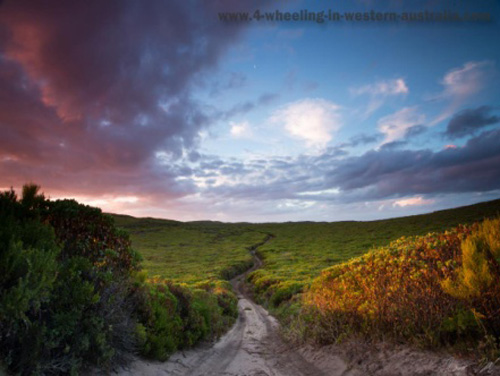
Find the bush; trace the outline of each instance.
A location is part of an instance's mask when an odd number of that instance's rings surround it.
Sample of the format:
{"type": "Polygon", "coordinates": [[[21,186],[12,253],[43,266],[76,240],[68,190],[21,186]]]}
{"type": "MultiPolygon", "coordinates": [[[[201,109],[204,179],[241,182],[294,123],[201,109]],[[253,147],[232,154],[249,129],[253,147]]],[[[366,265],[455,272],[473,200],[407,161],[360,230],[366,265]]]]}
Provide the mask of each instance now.
{"type": "Polygon", "coordinates": [[[38,317],[42,314],[46,303],[50,298],[51,291],[56,278],[57,268],[56,258],[59,252],[53,231],[50,227],[39,222],[35,213],[19,203],[13,191],[0,193],[0,353],[6,366],[17,372],[32,371],[36,369],[42,343],[41,336],[44,330],[38,321],[38,317]]]}
{"type": "MultiPolygon", "coordinates": [[[[23,187],[23,196],[20,201],[12,190],[0,194],[0,362],[14,372],[22,375],[41,374],[77,374],[82,368],[92,365],[109,370],[116,363],[124,364],[136,349],[151,358],[165,360],[174,351],[192,346],[202,340],[217,338],[233,323],[237,313],[237,300],[227,282],[204,282],[190,288],[165,281],[146,281],[145,274],[140,271],[140,257],[132,248],[128,235],[115,227],[112,217],[103,214],[100,209],[79,204],[73,200],[47,201],[39,192],[39,187],[33,184],[23,187]]],[[[241,265],[237,265],[226,273],[233,274],[241,265]]]]}
{"type": "Polygon", "coordinates": [[[500,218],[487,220],[476,226],[474,232],[460,243],[462,263],[454,275],[446,279],[442,283],[443,290],[452,296],[464,302],[476,319],[484,325],[485,334],[493,334],[496,338],[500,338],[500,218]]]}
{"type": "Polygon", "coordinates": [[[217,338],[233,323],[237,313],[237,299],[234,294],[224,287],[224,283],[208,282],[201,283],[191,288],[167,281],[157,280],[150,280],[142,287],[144,300],[140,317],[140,328],[144,339],[141,353],[148,357],[161,360],[167,359],[170,354],[177,350],[190,347],[201,341],[217,338]]]}
{"type": "Polygon", "coordinates": [[[490,338],[488,344],[498,341],[500,299],[498,262],[500,235],[500,219],[468,227],[460,226],[452,231],[408,239],[402,238],[381,249],[376,250],[349,262],[326,269],[305,294],[303,303],[304,307],[295,322],[296,330],[323,343],[331,343],[352,335],[362,336],[372,339],[391,339],[410,342],[424,346],[459,345],[463,343],[477,344],[481,339],[490,338]]]}
{"type": "Polygon", "coordinates": [[[43,214],[43,220],[49,223],[54,229],[61,248],[60,260],[76,256],[86,257],[100,271],[110,271],[116,276],[123,276],[139,269],[140,255],[131,248],[131,244],[128,234],[115,227],[113,217],[103,214],[100,209],[80,204],[73,200],[60,200],[53,202],[49,202],[48,207],[43,214]]]}
{"type": "Polygon", "coordinates": [[[134,350],[137,339],[136,335],[135,302],[137,298],[131,275],[138,269],[138,256],[132,251],[128,237],[114,227],[112,219],[95,209],[68,200],[54,202],[46,201],[36,185],[28,185],[23,188],[23,196],[20,201],[12,190],[0,194],[0,360],[12,371],[19,374],[75,374],[85,365],[92,364],[102,367],[109,367],[115,362],[121,362],[134,350]]]}

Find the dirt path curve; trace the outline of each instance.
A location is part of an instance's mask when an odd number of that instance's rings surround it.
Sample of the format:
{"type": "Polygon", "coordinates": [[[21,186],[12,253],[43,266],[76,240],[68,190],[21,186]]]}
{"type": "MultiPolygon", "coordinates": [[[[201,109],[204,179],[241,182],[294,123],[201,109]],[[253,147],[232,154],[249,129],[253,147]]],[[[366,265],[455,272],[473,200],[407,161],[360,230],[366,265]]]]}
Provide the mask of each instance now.
{"type": "Polygon", "coordinates": [[[250,249],[255,260],[254,267],[231,281],[239,300],[238,304],[239,316],[237,321],[231,330],[226,334],[213,346],[207,345],[183,352],[176,353],[166,362],[162,363],[139,360],[133,363],[129,369],[120,371],[119,376],[143,375],[148,376],[172,375],[181,376],[324,376],[344,375],[348,373],[346,364],[339,358],[334,361],[330,361],[326,370],[317,368],[314,364],[308,361],[300,354],[285,344],[281,339],[278,332],[279,326],[278,322],[262,307],[253,302],[243,282],[248,273],[260,267],[262,263],[255,253],[256,248],[264,243],[250,249]]]}

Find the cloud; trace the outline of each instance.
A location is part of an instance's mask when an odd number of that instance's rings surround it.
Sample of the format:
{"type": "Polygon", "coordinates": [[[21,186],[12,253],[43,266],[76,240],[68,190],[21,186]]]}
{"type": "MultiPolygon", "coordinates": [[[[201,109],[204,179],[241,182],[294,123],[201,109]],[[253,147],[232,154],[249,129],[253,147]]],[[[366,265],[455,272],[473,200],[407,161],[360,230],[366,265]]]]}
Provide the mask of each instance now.
{"type": "Polygon", "coordinates": [[[477,94],[487,85],[488,81],[493,75],[495,71],[495,66],[493,62],[489,61],[472,61],[465,63],[462,67],[454,68],[446,73],[440,82],[443,86],[443,90],[437,99],[445,100],[449,102],[448,107],[429,124],[434,125],[446,119],[450,116],[471,97],[477,94]]]}
{"type": "Polygon", "coordinates": [[[500,121],[500,117],[491,114],[492,108],[488,106],[483,106],[473,109],[467,109],[455,114],[448,124],[445,132],[445,136],[450,139],[458,138],[470,135],[487,126],[499,123],[500,121]]]}
{"type": "Polygon", "coordinates": [[[316,147],[323,148],[332,140],[332,136],[341,126],[340,106],[324,99],[304,99],[289,104],[279,109],[272,114],[270,121],[277,124],[282,125],[291,137],[304,141],[308,147],[316,147]]]}
{"type": "Polygon", "coordinates": [[[469,140],[462,148],[448,148],[435,152],[428,150],[402,150],[384,149],[370,151],[359,157],[353,157],[340,161],[330,175],[331,184],[337,186],[352,199],[375,199],[426,194],[470,192],[484,192],[500,188],[500,130],[483,133],[476,137],[469,140]]]}
{"type": "Polygon", "coordinates": [[[355,95],[363,95],[365,94],[373,96],[381,96],[400,95],[404,95],[409,93],[408,86],[403,78],[398,78],[398,79],[378,81],[376,83],[350,89],[351,93],[355,95]]]}
{"type": "Polygon", "coordinates": [[[384,137],[380,134],[357,134],[359,135],[352,136],[349,140],[348,142],[344,142],[337,146],[340,148],[353,147],[355,147],[359,145],[365,145],[373,143],[382,140],[380,139],[384,137]]]}
{"type": "Polygon", "coordinates": [[[398,200],[393,203],[393,206],[405,207],[410,206],[416,206],[431,205],[435,203],[435,200],[431,199],[425,199],[421,196],[416,196],[418,197],[414,197],[405,199],[398,200]]]}
{"type": "Polygon", "coordinates": [[[410,139],[418,136],[426,132],[427,131],[427,127],[423,125],[419,124],[406,129],[405,135],[405,139],[410,139]]]}
{"type": "MultiPolygon", "coordinates": [[[[192,159],[201,132],[210,125],[211,118],[193,98],[193,88],[201,78],[215,69],[221,56],[236,40],[245,26],[241,24],[227,25],[205,15],[220,11],[242,10],[256,2],[248,0],[236,3],[228,0],[200,3],[195,6],[190,2],[153,0],[145,2],[128,2],[119,0],[75,2],[17,0],[4,2],[0,14],[0,114],[0,172],[3,184],[18,186],[28,181],[35,181],[51,192],[79,194],[83,197],[113,193],[121,197],[154,196],[160,199],[176,198],[193,192],[195,186],[189,182],[176,179],[190,173],[189,168],[178,163],[183,157],[192,159]]],[[[242,84],[243,78],[237,75],[229,79],[225,89],[242,84]]]]}
{"type": "Polygon", "coordinates": [[[249,138],[253,136],[252,130],[250,124],[246,121],[238,123],[232,122],[230,124],[231,126],[230,133],[233,138],[249,138]]]}
{"type": "Polygon", "coordinates": [[[226,74],[223,78],[218,77],[215,81],[210,83],[211,88],[210,89],[210,94],[213,96],[218,96],[225,92],[229,90],[242,89],[247,84],[248,78],[246,75],[240,72],[231,72],[226,74]]]}
{"type": "MultiPolygon", "coordinates": [[[[216,187],[209,187],[203,191],[204,197],[220,200],[301,200],[342,204],[386,200],[398,200],[398,207],[417,205],[430,205],[431,196],[480,192],[492,192],[500,189],[500,130],[491,130],[471,139],[463,147],[447,148],[435,152],[427,149],[413,150],[406,150],[399,148],[381,148],[377,150],[371,150],[359,156],[350,156],[340,155],[332,149],[328,149],[322,154],[313,156],[301,155],[297,157],[277,157],[264,161],[248,161],[236,163],[232,161],[223,161],[213,166],[212,174],[221,174],[232,184],[223,184],[216,187]]],[[[199,173],[195,169],[194,176],[199,173]]]]}
{"type": "Polygon", "coordinates": [[[381,118],[378,122],[378,130],[385,135],[384,143],[387,143],[398,140],[407,136],[408,132],[410,133],[416,129],[415,127],[420,125],[425,122],[426,118],[424,114],[420,114],[417,107],[406,107],[393,114],[381,118]]]}
{"type": "Polygon", "coordinates": [[[381,149],[391,150],[395,149],[400,148],[407,145],[409,143],[406,141],[390,141],[392,142],[385,143],[380,146],[381,149]]]}
{"type": "Polygon", "coordinates": [[[485,83],[486,73],[485,69],[493,67],[493,63],[489,61],[476,62],[472,61],[466,63],[461,67],[453,69],[446,73],[441,83],[444,87],[444,94],[447,95],[461,98],[470,96],[480,91],[485,83]]]}
{"type": "Polygon", "coordinates": [[[262,106],[266,106],[270,104],[279,98],[279,94],[273,93],[265,93],[261,95],[255,100],[252,100],[239,103],[235,105],[228,110],[224,111],[217,111],[212,117],[213,120],[227,120],[239,115],[243,115],[248,113],[256,108],[262,106]]]}
{"type": "Polygon", "coordinates": [[[402,78],[396,78],[398,79],[386,80],[382,80],[375,83],[359,87],[350,88],[350,93],[356,96],[368,95],[370,98],[367,108],[364,115],[366,117],[370,115],[381,107],[390,96],[397,96],[409,94],[409,89],[404,79],[402,78]]]}

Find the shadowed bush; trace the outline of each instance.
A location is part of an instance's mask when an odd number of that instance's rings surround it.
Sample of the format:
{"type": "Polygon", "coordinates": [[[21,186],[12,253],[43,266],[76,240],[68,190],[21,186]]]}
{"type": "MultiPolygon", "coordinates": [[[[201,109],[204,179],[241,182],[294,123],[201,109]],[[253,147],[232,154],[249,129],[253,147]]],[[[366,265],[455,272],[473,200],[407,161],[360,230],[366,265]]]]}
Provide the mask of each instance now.
{"type": "Polygon", "coordinates": [[[191,347],[200,341],[218,338],[234,321],[237,314],[237,297],[221,283],[208,282],[199,284],[193,288],[158,279],[149,280],[143,287],[145,294],[145,300],[140,314],[141,328],[144,338],[141,352],[148,357],[165,361],[175,350],[191,347]]]}
{"type": "Polygon", "coordinates": [[[23,197],[19,201],[13,191],[0,193],[0,356],[9,369],[17,374],[77,374],[83,366],[92,364],[102,367],[108,367],[115,363],[124,361],[136,347],[135,292],[130,274],[138,268],[138,257],[132,250],[127,236],[114,228],[111,218],[102,214],[99,209],[91,208],[68,200],[52,202],[45,200],[37,185],[28,185],[23,188],[23,197]]]}
{"type": "MultiPolygon", "coordinates": [[[[133,250],[127,233],[115,227],[113,218],[102,213],[100,209],[82,205],[73,200],[48,201],[40,194],[38,186],[31,184],[23,187],[23,197],[19,200],[13,190],[0,193],[0,362],[14,373],[24,375],[59,374],[77,374],[85,367],[96,366],[109,372],[114,365],[126,363],[136,351],[155,359],[164,360],[175,350],[190,347],[202,340],[217,338],[233,323],[237,313],[237,300],[228,282],[215,281],[201,282],[189,287],[158,279],[146,280],[145,273],[140,272],[140,255],[133,250]]],[[[220,273],[228,277],[247,266],[248,256],[240,262],[232,263],[220,273]]]]}

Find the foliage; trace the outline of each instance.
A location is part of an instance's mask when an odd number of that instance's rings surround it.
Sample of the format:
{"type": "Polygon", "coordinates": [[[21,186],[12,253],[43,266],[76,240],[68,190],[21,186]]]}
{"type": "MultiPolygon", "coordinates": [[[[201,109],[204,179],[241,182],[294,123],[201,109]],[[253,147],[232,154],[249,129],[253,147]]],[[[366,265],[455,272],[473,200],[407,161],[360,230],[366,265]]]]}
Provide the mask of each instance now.
{"type": "Polygon", "coordinates": [[[470,227],[460,227],[456,231],[419,238],[401,239],[379,252],[372,252],[347,264],[335,265],[364,254],[371,246],[381,246],[403,235],[414,236],[483,218],[499,211],[500,201],[420,216],[370,222],[253,224],[244,223],[226,224],[215,222],[182,222],[108,215],[72,200],[52,201],[45,199],[38,186],[31,184],[24,187],[20,200],[12,190],[0,193],[0,365],[17,374],[75,374],[91,364],[109,370],[115,363],[122,363],[136,350],[152,358],[165,360],[174,350],[187,348],[202,340],[217,338],[233,323],[237,313],[237,300],[227,280],[249,268],[253,263],[251,252],[255,251],[263,261],[263,266],[248,275],[258,298],[269,305],[290,328],[325,343],[353,333],[396,337],[399,329],[402,337],[430,344],[455,342],[461,339],[482,338],[479,347],[491,357],[498,349],[498,242],[487,222],[469,237],[470,227]],[[131,248],[132,243],[143,254],[145,270],[141,270],[141,256],[131,248]],[[316,281],[311,283],[321,271],[332,264],[316,281]],[[129,230],[130,237],[118,226],[129,230]]]}
{"type": "Polygon", "coordinates": [[[57,273],[57,267],[56,258],[59,252],[52,229],[39,221],[35,213],[31,212],[30,208],[18,201],[13,190],[0,193],[0,351],[5,365],[17,370],[36,368],[36,354],[31,354],[30,350],[40,345],[40,340],[37,336],[43,329],[37,321],[37,317],[43,312],[44,306],[49,298],[57,273]]]}
{"type": "Polygon", "coordinates": [[[220,284],[207,284],[201,285],[196,288],[184,286],[161,280],[155,279],[144,286],[147,294],[146,303],[142,308],[141,322],[144,329],[144,344],[141,351],[144,355],[155,359],[166,360],[170,354],[177,350],[190,347],[202,340],[217,338],[233,323],[237,313],[237,299],[235,295],[220,284]]]}
{"type": "Polygon", "coordinates": [[[458,227],[452,231],[411,238],[402,238],[381,249],[377,249],[350,261],[324,270],[304,296],[303,303],[304,307],[295,323],[302,335],[313,337],[320,342],[332,342],[341,340],[350,335],[361,335],[367,338],[401,340],[427,346],[455,345],[462,343],[478,343],[480,339],[490,336],[498,341],[500,294],[498,281],[500,276],[495,257],[500,239],[500,218],[477,225],[458,227]]]}
{"type": "Polygon", "coordinates": [[[493,220],[486,220],[475,228],[474,232],[461,243],[462,263],[454,275],[446,279],[442,283],[443,290],[452,296],[465,302],[468,308],[473,312],[475,317],[483,324],[487,333],[491,333],[498,338],[500,337],[500,217],[493,220]]]}
{"type": "Polygon", "coordinates": [[[137,269],[137,257],[130,247],[130,242],[124,234],[114,228],[111,217],[102,215],[100,210],[81,205],[73,201],[49,202],[39,192],[39,187],[32,184],[23,187],[23,196],[20,201],[12,190],[0,194],[0,352],[1,360],[12,371],[19,374],[76,374],[84,365],[91,364],[105,367],[124,359],[135,348],[134,289],[130,274],[137,269]]]}
{"type": "Polygon", "coordinates": [[[73,200],[59,200],[48,203],[48,208],[43,216],[43,220],[49,223],[54,229],[61,248],[61,260],[76,256],[81,256],[87,258],[100,272],[111,272],[114,276],[124,275],[138,269],[140,257],[131,247],[131,242],[127,233],[115,227],[113,217],[102,213],[100,209],[80,204],[73,200]]]}
{"type": "MultiPolygon", "coordinates": [[[[252,285],[257,299],[268,306],[285,324],[289,335],[314,335],[317,339],[323,335],[325,342],[332,341],[331,330],[340,333],[339,337],[348,335],[350,328],[343,326],[335,328],[332,320],[318,321],[307,315],[301,296],[323,269],[345,262],[364,254],[371,248],[383,246],[403,236],[409,237],[404,241],[411,241],[411,236],[424,235],[430,231],[442,231],[462,223],[471,223],[500,212],[500,200],[423,215],[371,222],[297,223],[274,223],[252,224],[245,223],[223,224],[216,222],[195,222],[185,223],[148,218],[138,219],[126,216],[115,216],[117,223],[129,230],[134,244],[144,256],[147,273],[150,279],[156,275],[193,286],[210,281],[216,281],[223,276],[228,278],[234,274],[224,275],[224,270],[230,270],[232,265],[241,265],[242,269],[250,264],[248,249],[254,250],[263,261],[263,266],[249,274],[248,280],[252,285]],[[328,330],[323,330],[320,325],[324,325],[328,330]]],[[[471,331],[481,333],[474,314],[463,304],[442,321],[442,338],[436,337],[427,329],[418,335],[417,342],[428,343],[439,341],[453,342],[457,336],[467,337],[471,331]]],[[[422,300],[413,303],[422,310],[426,307],[422,300]]],[[[408,267],[417,268],[418,264],[408,267]]]]}
{"type": "Polygon", "coordinates": [[[148,218],[136,218],[120,215],[114,215],[117,225],[127,230],[130,234],[133,244],[140,252],[144,259],[142,264],[149,277],[167,278],[174,282],[193,284],[209,280],[228,280],[246,270],[253,264],[252,256],[249,251],[249,247],[260,242],[265,238],[266,234],[242,224],[225,224],[217,222],[195,222],[185,223],[173,221],[148,218]]]}
{"type": "MultiPolygon", "coordinates": [[[[249,226],[249,230],[259,231],[274,234],[273,238],[256,251],[264,262],[263,266],[249,275],[249,280],[252,284],[261,302],[268,303],[277,299],[286,305],[287,301],[272,297],[276,293],[280,293],[282,284],[295,284],[306,288],[324,269],[362,255],[371,249],[384,246],[401,237],[422,236],[430,232],[438,232],[453,228],[460,224],[469,224],[500,214],[500,199],[475,205],[420,215],[383,220],[364,222],[346,221],[342,222],[322,223],[309,222],[257,224],[249,226]]],[[[274,310],[274,302],[269,307],[274,310]]],[[[301,289],[297,287],[297,292],[300,293],[301,289]]]]}

